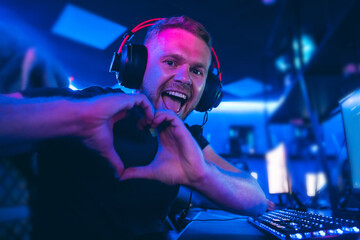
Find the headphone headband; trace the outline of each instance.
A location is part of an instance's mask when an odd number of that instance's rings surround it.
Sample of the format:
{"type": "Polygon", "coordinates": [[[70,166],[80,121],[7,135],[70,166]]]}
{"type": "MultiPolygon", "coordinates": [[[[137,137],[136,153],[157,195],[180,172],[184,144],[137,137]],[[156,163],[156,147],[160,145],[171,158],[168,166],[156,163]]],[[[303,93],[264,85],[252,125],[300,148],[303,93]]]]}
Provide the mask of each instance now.
{"type": "Polygon", "coordinates": [[[120,54],[123,47],[125,43],[130,41],[132,38],[134,34],[134,33],[143,28],[148,27],[154,25],[156,21],[164,19],[165,18],[153,18],[155,19],[150,19],[143,22],[139,24],[130,31],[128,31],[124,34],[123,38],[124,38],[118,50],[118,54],[120,54]],[[149,23],[150,22],[152,23],[149,23]]]}

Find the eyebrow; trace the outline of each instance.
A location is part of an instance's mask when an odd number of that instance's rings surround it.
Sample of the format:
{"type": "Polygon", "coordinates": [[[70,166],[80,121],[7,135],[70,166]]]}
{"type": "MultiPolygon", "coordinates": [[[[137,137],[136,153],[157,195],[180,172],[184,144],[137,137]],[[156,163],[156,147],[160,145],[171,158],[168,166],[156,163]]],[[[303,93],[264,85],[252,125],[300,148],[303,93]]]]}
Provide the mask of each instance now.
{"type": "MultiPolygon", "coordinates": [[[[161,59],[169,57],[173,58],[178,61],[180,62],[184,62],[185,60],[185,58],[179,54],[167,54],[161,57],[161,59]]],[[[192,66],[190,67],[203,68],[205,70],[206,70],[206,66],[204,64],[200,63],[195,63],[190,65],[192,66]]]]}

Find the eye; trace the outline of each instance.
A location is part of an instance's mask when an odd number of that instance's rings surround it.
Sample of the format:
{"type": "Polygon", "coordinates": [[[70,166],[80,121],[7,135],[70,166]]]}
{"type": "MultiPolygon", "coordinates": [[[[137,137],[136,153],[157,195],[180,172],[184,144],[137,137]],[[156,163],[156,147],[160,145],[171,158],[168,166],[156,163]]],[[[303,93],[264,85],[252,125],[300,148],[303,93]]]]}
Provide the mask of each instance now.
{"type": "Polygon", "coordinates": [[[171,60],[166,60],[163,62],[169,66],[175,66],[175,62],[171,60]]]}
{"type": "Polygon", "coordinates": [[[203,75],[203,72],[202,71],[197,69],[193,69],[192,72],[196,75],[203,75]]]}

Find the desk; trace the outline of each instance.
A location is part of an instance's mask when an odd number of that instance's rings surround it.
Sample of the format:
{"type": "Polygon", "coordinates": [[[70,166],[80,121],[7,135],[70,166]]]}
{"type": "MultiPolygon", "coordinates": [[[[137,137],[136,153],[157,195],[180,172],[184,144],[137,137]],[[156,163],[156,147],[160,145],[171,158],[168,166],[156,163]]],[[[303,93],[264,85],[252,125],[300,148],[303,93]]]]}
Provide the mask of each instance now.
{"type": "MultiPolygon", "coordinates": [[[[240,239],[253,240],[275,239],[270,236],[263,233],[248,222],[247,217],[217,210],[209,210],[207,211],[199,211],[193,219],[195,219],[175,238],[178,240],[238,240],[240,239]]],[[[338,239],[345,240],[360,240],[360,233],[353,233],[355,232],[346,235],[328,236],[324,238],[338,239]]],[[[310,210],[309,212],[326,216],[330,211],[326,211],[310,210]]]]}
{"type": "Polygon", "coordinates": [[[268,239],[264,234],[249,223],[246,216],[237,215],[229,213],[224,211],[215,210],[199,211],[193,221],[187,225],[187,226],[179,235],[177,239],[180,240],[190,240],[195,239],[199,240],[204,239],[211,240],[216,239],[223,240],[238,239],[261,240],[268,239]]]}

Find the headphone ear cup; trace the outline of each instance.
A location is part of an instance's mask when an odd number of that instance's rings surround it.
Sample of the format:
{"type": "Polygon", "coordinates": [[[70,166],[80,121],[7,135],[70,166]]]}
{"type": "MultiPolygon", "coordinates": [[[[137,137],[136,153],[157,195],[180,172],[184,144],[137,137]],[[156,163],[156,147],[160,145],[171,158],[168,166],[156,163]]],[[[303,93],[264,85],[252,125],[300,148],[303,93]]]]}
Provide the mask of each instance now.
{"type": "Polygon", "coordinates": [[[120,60],[120,65],[118,75],[118,79],[120,84],[128,88],[135,89],[139,89],[141,86],[146,67],[147,61],[147,48],[143,45],[131,44],[127,44],[121,53],[120,60]]]}
{"type": "Polygon", "coordinates": [[[207,76],[205,88],[201,98],[198,104],[195,109],[196,111],[203,112],[211,110],[212,108],[216,108],[220,103],[222,99],[223,95],[222,88],[222,84],[218,76],[216,76],[213,72],[209,71],[207,76]]]}

